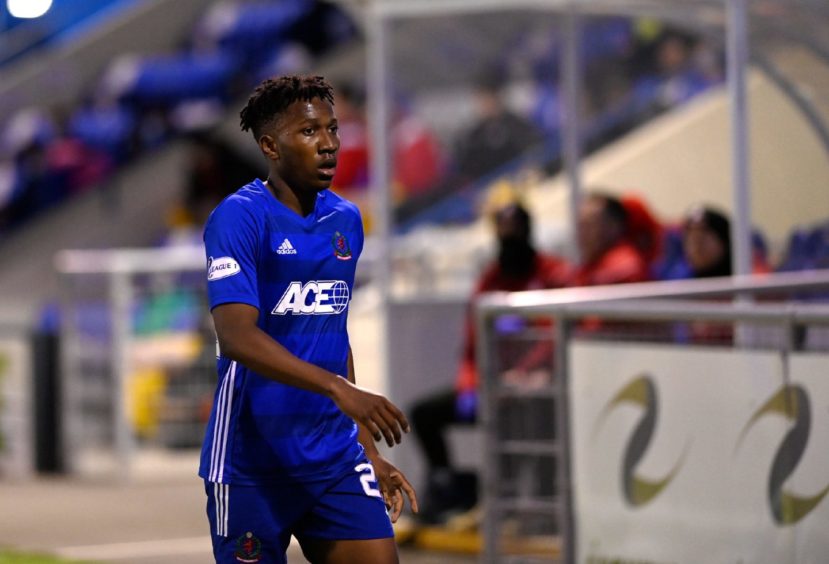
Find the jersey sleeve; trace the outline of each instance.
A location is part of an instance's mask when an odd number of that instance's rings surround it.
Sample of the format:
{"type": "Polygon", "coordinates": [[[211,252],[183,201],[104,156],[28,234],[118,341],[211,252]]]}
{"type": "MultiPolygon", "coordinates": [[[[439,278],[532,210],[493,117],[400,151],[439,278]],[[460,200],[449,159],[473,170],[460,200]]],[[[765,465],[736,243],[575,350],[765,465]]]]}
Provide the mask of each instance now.
{"type": "Polygon", "coordinates": [[[260,309],[257,276],[260,234],[254,216],[240,204],[231,200],[225,200],[213,213],[207,223],[204,234],[205,249],[207,257],[207,283],[210,310],[224,303],[244,303],[260,309]]]}
{"type": "Polygon", "coordinates": [[[354,245],[353,251],[355,255],[355,258],[359,258],[361,255],[363,250],[365,237],[362,219],[359,209],[355,205],[355,211],[357,218],[357,224],[356,228],[357,234],[357,239],[354,245]]]}

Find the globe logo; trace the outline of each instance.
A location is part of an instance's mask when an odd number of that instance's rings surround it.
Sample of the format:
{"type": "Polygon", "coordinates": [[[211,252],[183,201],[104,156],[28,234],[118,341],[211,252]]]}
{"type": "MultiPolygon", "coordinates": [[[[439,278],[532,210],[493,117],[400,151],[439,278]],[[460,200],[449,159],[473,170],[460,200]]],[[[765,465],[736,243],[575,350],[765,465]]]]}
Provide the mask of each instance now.
{"type": "Polygon", "coordinates": [[[295,281],[290,283],[279,301],[271,313],[275,315],[322,315],[339,314],[347,309],[350,297],[349,285],[345,281],[337,280],[328,280],[326,281],[309,281],[305,283],[295,281]]]}
{"type": "Polygon", "coordinates": [[[347,308],[350,296],[349,288],[346,282],[342,281],[336,281],[331,288],[329,295],[331,300],[331,304],[334,308],[334,312],[338,314],[343,312],[347,308]]]}

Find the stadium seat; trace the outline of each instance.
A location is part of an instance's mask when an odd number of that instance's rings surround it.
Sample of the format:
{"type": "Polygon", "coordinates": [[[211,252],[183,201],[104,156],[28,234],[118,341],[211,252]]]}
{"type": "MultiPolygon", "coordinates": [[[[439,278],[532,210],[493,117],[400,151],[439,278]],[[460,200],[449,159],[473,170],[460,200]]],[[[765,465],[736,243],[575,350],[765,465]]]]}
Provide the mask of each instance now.
{"type": "Polygon", "coordinates": [[[91,105],[80,108],[73,114],[68,125],[68,134],[80,140],[88,146],[106,153],[116,163],[124,161],[129,155],[133,135],[137,126],[136,117],[132,111],[123,105],[91,105]]]}

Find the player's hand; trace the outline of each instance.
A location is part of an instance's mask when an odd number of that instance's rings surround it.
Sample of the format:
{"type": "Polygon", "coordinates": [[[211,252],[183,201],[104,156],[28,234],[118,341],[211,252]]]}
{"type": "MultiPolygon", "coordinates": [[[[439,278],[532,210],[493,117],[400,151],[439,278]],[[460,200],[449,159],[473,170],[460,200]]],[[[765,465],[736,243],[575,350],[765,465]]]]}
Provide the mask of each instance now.
{"type": "Polygon", "coordinates": [[[418,513],[419,509],[415,491],[405,475],[379,453],[368,456],[374,468],[378,486],[385,502],[392,524],[397,521],[404,507],[405,498],[408,498],[410,507],[414,513],[418,513]]]}
{"type": "Polygon", "coordinates": [[[332,399],[339,408],[347,415],[366,428],[377,442],[384,438],[390,447],[401,442],[403,432],[408,433],[410,429],[408,421],[402,411],[390,401],[382,395],[360,388],[343,378],[337,378],[339,381],[332,395],[332,399]]]}

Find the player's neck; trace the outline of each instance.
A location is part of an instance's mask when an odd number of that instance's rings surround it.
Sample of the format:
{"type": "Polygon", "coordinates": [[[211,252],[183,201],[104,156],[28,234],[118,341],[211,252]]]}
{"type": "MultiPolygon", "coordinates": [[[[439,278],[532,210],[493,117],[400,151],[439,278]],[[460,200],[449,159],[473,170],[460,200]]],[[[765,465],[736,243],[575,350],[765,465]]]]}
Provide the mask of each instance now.
{"type": "Polygon", "coordinates": [[[295,212],[302,217],[306,217],[314,211],[317,197],[317,193],[313,192],[298,192],[294,190],[283,181],[277,177],[275,180],[270,177],[264,183],[273,196],[284,205],[295,212]]]}

